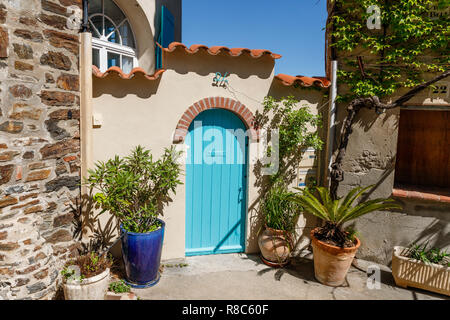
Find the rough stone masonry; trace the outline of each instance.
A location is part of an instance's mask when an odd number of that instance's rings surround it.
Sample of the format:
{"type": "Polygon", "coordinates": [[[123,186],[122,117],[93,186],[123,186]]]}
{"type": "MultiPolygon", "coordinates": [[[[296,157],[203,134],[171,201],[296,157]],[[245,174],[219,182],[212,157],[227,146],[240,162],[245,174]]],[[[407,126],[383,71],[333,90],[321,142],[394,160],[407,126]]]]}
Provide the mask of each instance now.
{"type": "Polygon", "coordinates": [[[81,10],[73,11],[76,7],[81,8],[81,0],[0,0],[0,299],[51,299],[59,282],[59,271],[65,260],[77,254],[77,244],[74,240],[73,211],[80,194],[79,80],[79,32],[68,20],[82,14],[81,10]]]}

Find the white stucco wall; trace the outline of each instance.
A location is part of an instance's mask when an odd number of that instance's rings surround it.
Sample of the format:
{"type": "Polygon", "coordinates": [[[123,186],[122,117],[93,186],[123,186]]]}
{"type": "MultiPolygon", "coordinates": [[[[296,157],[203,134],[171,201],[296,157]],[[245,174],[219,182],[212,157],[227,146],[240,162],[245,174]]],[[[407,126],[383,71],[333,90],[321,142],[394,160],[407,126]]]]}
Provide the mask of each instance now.
{"type": "MultiPolygon", "coordinates": [[[[124,156],[128,154],[132,148],[139,144],[152,150],[153,154],[159,158],[164,148],[172,145],[173,134],[178,122],[185,111],[194,103],[208,97],[223,97],[238,100],[254,113],[262,108],[262,101],[266,95],[280,96],[295,95],[302,105],[307,104],[315,111],[323,98],[323,92],[313,91],[300,88],[285,87],[273,78],[274,61],[266,56],[255,60],[245,55],[238,57],[231,57],[227,54],[212,56],[203,52],[191,56],[179,50],[166,55],[166,71],[159,80],[150,81],[138,76],[130,80],[122,80],[115,75],[102,79],[94,78],[94,114],[100,114],[103,119],[102,127],[93,129],[94,151],[94,161],[106,160],[116,155],[124,156]],[[212,86],[215,72],[230,73],[228,80],[230,85],[228,89],[212,86]]],[[[173,203],[166,207],[164,217],[166,229],[163,253],[163,259],[171,259],[185,257],[185,185],[180,185],[173,199],[173,203]]],[[[255,186],[256,178],[253,172],[254,168],[250,166],[249,171],[247,233],[246,252],[258,252],[256,240],[260,225],[255,223],[259,201],[258,196],[259,189],[255,186]]],[[[305,226],[313,226],[316,222],[302,216],[299,226],[302,232],[305,226]]],[[[249,146],[251,155],[253,145],[249,146]]]]}

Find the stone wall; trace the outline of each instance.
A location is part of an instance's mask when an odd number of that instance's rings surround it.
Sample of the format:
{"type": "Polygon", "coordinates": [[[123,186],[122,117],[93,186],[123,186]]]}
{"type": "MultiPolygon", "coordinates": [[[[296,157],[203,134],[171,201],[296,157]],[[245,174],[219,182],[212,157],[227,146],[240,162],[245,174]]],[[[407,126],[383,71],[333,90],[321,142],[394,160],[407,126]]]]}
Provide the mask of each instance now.
{"type": "Polygon", "coordinates": [[[81,8],[81,0],[0,0],[0,7],[0,299],[40,299],[53,297],[58,282],[60,266],[69,257],[77,254],[77,245],[74,241],[73,208],[77,204],[80,193],[79,86],[79,42],[78,29],[73,27],[73,18],[81,16],[81,10],[73,11],[68,9],[81,8]]]}
{"type": "MultiPolygon", "coordinates": [[[[442,201],[431,201],[427,199],[397,198],[403,206],[403,212],[378,211],[356,219],[353,226],[359,233],[362,244],[356,257],[388,265],[391,263],[393,246],[408,246],[414,243],[428,243],[432,246],[446,250],[450,249],[450,203],[442,201]]],[[[338,192],[339,197],[345,196],[353,187],[375,185],[368,198],[387,198],[392,196],[395,183],[395,172],[400,114],[400,108],[396,108],[379,115],[373,110],[364,109],[359,112],[352,130],[343,163],[344,172],[344,179],[341,183],[338,192]]],[[[450,111],[450,98],[430,100],[429,90],[425,90],[409,101],[409,106],[425,106],[430,111],[437,108],[450,111]]],[[[337,109],[337,134],[338,138],[346,113],[347,104],[339,103],[337,109]]],[[[348,88],[344,85],[338,85],[338,94],[348,93],[348,88]]],[[[339,65],[343,65],[344,53],[339,53],[338,59],[339,65]]],[[[404,93],[406,89],[397,91],[397,97],[404,93]]],[[[335,140],[334,150],[336,155],[337,142],[335,140]]],[[[435,163],[429,165],[445,165],[435,163]]]]}
{"type": "MultiPolygon", "coordinates": [[[[403,198],[397,200],[402,204],[403,208],[402,212],[378,211],[356,219],[353,226],[358,232],[362,244],[357,254],[358,258],[372,261],[387,265],[391,264],[393,246],[408,246],[414,243],[426,243],[430,246],[450,250],[450,203],[435,201],[403,198]]],[[[379,116],[372,110],[361,110],[350,137],[343,165],[345,171],[344,180],[340,185],[338,192],[339,197],[345,196],[352,189],[357,186],[364,186],[375,185],[374,189],[370,194],[370,199],[377,198],[387,198],[392,196],[395,182],[395,170],[400,109],[396,108],[379,116]]],[[[339,104],[338,108],[339,132],[341,123],[346,114],[346,104],[339,104]]]]}

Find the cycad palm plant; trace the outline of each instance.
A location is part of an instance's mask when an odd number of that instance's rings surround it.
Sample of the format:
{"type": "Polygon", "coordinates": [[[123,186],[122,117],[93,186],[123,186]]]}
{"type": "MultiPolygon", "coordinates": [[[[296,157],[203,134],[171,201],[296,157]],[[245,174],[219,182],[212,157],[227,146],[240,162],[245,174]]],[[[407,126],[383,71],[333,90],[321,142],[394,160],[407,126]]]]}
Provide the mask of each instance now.
{"type": "Polygon", "coordinates": [[[355,205],[353,205],[365,192],[374,186],[357,187],[350,191],[345,198],[333,200],[328,189],[323,187],[318,187],[314,189],[317,190],[318,197],[308,190],[296,189],[302,191],[293,197],[293,201],[301,205],[304,210],[325,221],[325,225],[317,230],[315,235],[317,239],[331,241],[342,247],[352,243],[348,233],[343,230],[343,224],[369,213],[379,210],[402,209],[401,205],[393,199],[386,199],[380,198],[361,202],[355,205]]]}

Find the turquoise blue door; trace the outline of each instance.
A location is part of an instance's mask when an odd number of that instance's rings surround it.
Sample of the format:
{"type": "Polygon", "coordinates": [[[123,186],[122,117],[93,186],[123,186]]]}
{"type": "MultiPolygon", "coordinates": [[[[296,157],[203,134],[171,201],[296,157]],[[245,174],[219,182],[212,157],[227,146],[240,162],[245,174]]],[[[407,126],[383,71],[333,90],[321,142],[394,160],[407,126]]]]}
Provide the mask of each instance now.
{"type": "Polygon", "coordinates": [[[188,148],[186,167],[186,256],[242,252],[245,248],[246,193],[247,157],[247,151],[248,139],[245,135],[246,128],[240,119],[230,111],[219,109],[212,109],[201,112],[192,123],[185,141],[188,148]]]}

